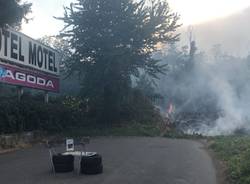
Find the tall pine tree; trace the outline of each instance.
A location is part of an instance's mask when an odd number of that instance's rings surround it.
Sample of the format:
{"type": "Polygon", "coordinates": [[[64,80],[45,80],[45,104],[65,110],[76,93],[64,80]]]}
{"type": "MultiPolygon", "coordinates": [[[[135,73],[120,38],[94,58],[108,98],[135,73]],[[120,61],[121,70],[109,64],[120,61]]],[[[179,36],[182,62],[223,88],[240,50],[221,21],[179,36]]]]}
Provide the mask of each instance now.
{"type": "Polygon", "coordinates": [[[124,104],[128,103],[129,95],[132,88],[131,76],[138,77],[141,70],[155,77],[164,70],[163,66],[159,65],[158,60],[151,59],[152,53],[158,49],[159,43],[172,43],[178,40],[178,34],[174,33],[179,26],[178,23],[179,16],[171,12],[167,1],[156,0],[148,2],[147,0],[133,1],[135,0],[77,0],[77,3],[72,3],[70,7],[65,8],[65,16],[59,19],[64,21],[66,26],[62,34],[63,37],[69,40],[71,47],[72,57],[67,64],[71,73],[77,72],[81,78],[82,88],[81,95],[89,100],[90,108],[94,108],[100,113],[102,118],[110,122],[119,119],[124,104]]]}

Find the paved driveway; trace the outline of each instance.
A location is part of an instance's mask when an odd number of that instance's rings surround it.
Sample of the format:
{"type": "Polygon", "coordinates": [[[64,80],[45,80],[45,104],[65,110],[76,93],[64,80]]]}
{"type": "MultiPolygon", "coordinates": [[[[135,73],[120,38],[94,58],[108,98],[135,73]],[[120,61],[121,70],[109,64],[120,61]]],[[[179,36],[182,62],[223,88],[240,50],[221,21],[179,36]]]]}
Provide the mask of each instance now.
{"type": "Polygon", "coordinates": [[[162,138],[116,138],[97,138],[93,139],[88,147],[90,151],[96,151],[102,154],[103,158],[104,170],[103,174],[94,176],[78,175],[76,171],[73,173],[53,175],[49,168],[48,150],[41,146],[37,146],[31,149],[23,150],[4,155],[0,155],[0,183],[5,184],[216,184],[216,174],[211,160],[209,156],[203,148],[203,145],[197,142],[185,140],[174,140],[162,138]]]}

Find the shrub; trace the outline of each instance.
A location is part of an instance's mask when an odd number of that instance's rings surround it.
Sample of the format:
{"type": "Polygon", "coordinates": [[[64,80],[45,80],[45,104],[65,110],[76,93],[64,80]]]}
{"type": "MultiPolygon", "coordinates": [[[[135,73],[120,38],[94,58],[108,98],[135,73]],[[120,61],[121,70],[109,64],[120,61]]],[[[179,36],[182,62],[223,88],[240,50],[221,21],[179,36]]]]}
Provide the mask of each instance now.
{"type": "Polygon", "coordinates": [[[66,128],[69,128],[75,126],[83,120],[84,115],[77,109],[70,106],[64,105],[61,100],[52,100],[52,103],[46,104],[43,102],[36,99],[36,97],[24,98],[21,102],[17,102],[15,99],[7,98],[2,98],[0,105],[0,133],[14,133],[18,132],[27,131],[39,130],[51,132],[59,132],[66,128]]]}

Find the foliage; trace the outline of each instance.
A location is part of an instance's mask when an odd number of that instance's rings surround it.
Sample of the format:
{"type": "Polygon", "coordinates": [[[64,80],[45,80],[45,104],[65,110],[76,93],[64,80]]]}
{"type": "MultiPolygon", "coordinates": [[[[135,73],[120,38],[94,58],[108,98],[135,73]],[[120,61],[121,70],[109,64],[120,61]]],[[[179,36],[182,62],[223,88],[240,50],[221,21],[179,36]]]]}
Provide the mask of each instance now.
{"type": "Polygon", "coordinates": [[[0,0],[0,27],[6,26],[7,25],[16,26],[20,26],[21,23],[23,19],[27,21],[28,21],[27,17],[26,16],[31,10],[31,3],[20,3],[20,0],[0,0]]]}
{"type": "Polygon", "coordinates": [[[180,26],[176,24],[179,18],[176,14],[170,12],[169,5],[164,1],[152,1],[152,6],[147,6],[145,0],[141,0],[137,3],[130,0],[119,0],[115,1],[109,0],[83,0],[73,4],[69,7],[65,9],[65,17],[61,18],[69,29],[62,34],[64,37],[69,39],[73,50],[73,54],[72,57],[76,58],[69,65],[73,71],[77,70],[84,75],[87,71],[89,67],[97,65],[102,62],[105,62],[108,67],[114,66],[114,68],[119,70],[118,66],[121,67],[119,72],[124,72],[124,74],[133,74],[137,76],[138,68],[142,68],[151,74],[158,73],[161,69],[157,62],[151,58],[151,54],[157,49],[157,43],[171,43],[178,40],[178,35],[174,34],[175,30],[180,26]],[[116,67],[113,65],[119,65],[116,67]]]}
{"type": "Polygon", "coordinates": [[[71,73],[77,72],[81,79],[82,88],[81,95],[84,99],[88,99],[90,109],[94,109],[99,112],[98,116],[100,121],[111,122],[119,121],[124,110],[123,107],[126,106],[131,98],[132,88],[131,76],[138,76],[140,69],[155,77],[159,73],[164,71],[164,65],[160,65],[158,60],[152,59],[152,53],[156,50],[159,43],[166,43],[178,41],[178,36],[174,32],[179,26],[177,22],[179,18],[175,13],[171,13],[169,6],[166,1],[152,1],[151,5],[147,5],[146,0],[141,0],[137,2],[130,0],[78,0],[77,3],[72,3],[70,7],[65,8],[65,16],[59,19],[64,21],[66,25],[65,29],[61,35],[66,39],[68,39],[71,46],[71,59],[66,63],[71,73]]]}
{"type": "Polygon", "coordinates": [[[249,184],[250,180],[250,137],[248,136],[232,136],[228,137],[218,137],[214,139],[212,144],[211,147],[218,155],[221,159],[225,161],[225,162],[228,167],[228,173],[232,184],[249,184]]]}
{"type": "MultiPolygon", "coordinates": [[[[140,99],[138,105],[132,108],[127,107],[123,114],[124,118],[130,122],[128,125],[126,122],[114,125],[100,124],[96,123],[96,112],[89,111],[87,102],[79,98],[70,96],[60,97],[51,97],[49,105],[43,102],[43,96],[39,95],[33,96],[27,92],[22,98],[21,102],[19,102],[13,97],[1,97],[0,110],[0,134],[7,133],[14,133],[26,131],[33,131],[37,130],[50,133],[59,133],[80,135],[133,135],[154,136],[159,135],[159,129],[157,128],[157,124],[160,120],[159,115],[154,110],[151,105],[149,106],[147,101],[141,103],[142,99],[140,99]],[[135,108],[141,108],[139,109],[145,113],[135,113],[135,108]]],[[[133,100],[137,103],[138,96],[135,96],[133,100]]]]}
{"type": "Polygon", "coordinates": [[[79,110],[81,110],[82,106],[83,102],[84,103],[82,99],[76,97],[70,96],[66,96],[62,103],[64,103],[62,104],[72,109],[79,110]]]}
{"type": "Polygon", "coordinates": [[[45,36],[37,40],[44,44],[48,46],[49,46],[54,49],[58,52],[60,53],[61,57],[61,63],[60,61],[61,67],[61,71],[59,72],[66,72],[64,71],[68,69],[65,66],[66,61],[67,61],[71,58],[70,45],[68,41],[61,38],[62,37],[56,36],[45,36]]]}
{"type": "Polygon", "coordinates": [[[18,132],[27,131],[39,130],[51,132],[59,132],[67,128],[79,125],[81,121],[84,121],[84,113],[80,113],[78,107],[77,109],[73,106],[63,103],[64,100],[57,99],[52,101],[52,103],[46,104],[42,101],[43,97],[35,96],[36,97],[28,96],[24,96],[21,102],[17,102],[13,97],[9,98],[5,97],[1,99],[0,108],[0,133],[14,133],[18,132]]]}

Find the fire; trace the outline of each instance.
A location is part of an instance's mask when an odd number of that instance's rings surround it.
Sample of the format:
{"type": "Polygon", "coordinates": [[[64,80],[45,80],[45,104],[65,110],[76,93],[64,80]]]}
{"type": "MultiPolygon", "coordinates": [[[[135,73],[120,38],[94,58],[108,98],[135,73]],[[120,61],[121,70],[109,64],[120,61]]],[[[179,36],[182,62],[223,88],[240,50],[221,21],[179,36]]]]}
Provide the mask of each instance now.
{"type": "Polygon", "coordinates": [[[171,103],[170,103],[167,108],[166,117],[166,118],[170,118],[171,114],[173,114],[175,110],[174,105],[171,103]]]}

